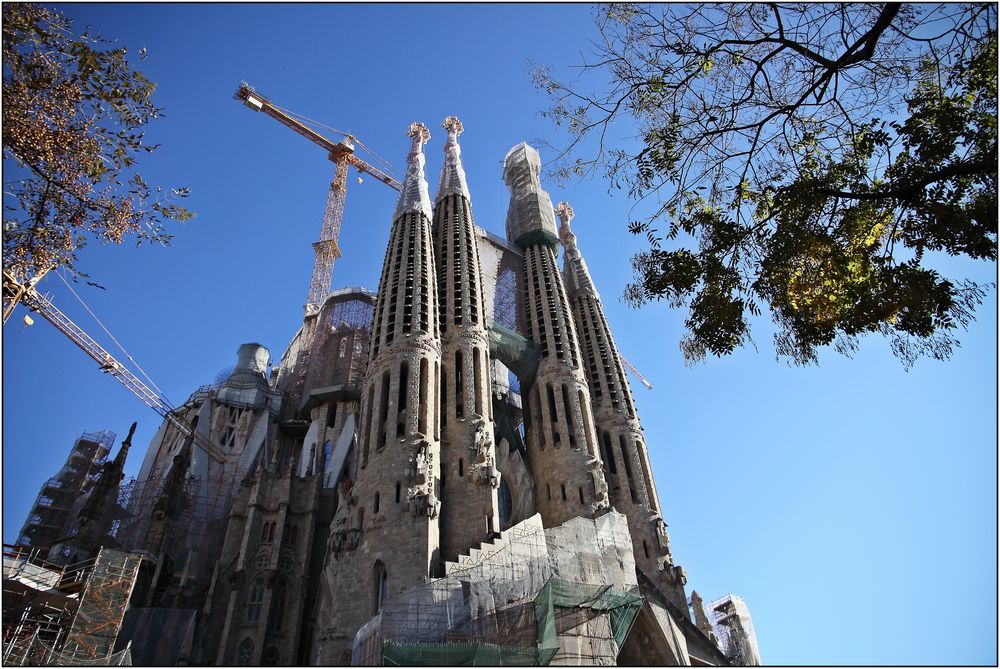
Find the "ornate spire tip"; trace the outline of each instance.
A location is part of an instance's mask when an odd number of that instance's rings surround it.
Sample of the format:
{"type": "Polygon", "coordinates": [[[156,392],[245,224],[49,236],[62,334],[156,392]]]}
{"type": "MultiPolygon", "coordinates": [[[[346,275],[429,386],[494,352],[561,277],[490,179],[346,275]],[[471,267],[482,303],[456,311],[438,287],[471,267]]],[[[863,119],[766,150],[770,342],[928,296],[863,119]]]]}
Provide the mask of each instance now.
{"type": "Polygon", "coordinates": [[[449,132],[453,132],[457,135],[461,134],[464,130],[464,127],[460,120],[455,116],[447,116],[442,123],[442,128],[449,132]]]}
{"type": "Polygon", "coordinates": [[[407,130],[406,135],[419,141],[425,143],[430,139],[430,132],[426,125],[420,122],[415,122],[410,124],[407,130]]]}
{"type": "Polygon", "coordinates": [[[575,212],[568,202],[563,201],[559,203],[556,209],[556,213],[564,226],[568,227],[575,215],[575,212]]]}

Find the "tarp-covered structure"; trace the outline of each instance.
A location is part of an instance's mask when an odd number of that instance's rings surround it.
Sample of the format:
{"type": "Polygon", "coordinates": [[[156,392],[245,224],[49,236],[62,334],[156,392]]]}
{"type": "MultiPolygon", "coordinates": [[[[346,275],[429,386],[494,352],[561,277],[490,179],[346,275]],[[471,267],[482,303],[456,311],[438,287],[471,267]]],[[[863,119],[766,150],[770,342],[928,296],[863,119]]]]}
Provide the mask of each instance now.
{"type": "Polygon", "coordinates": [[[613,511],[596,519],[575,518],[559,527],[544,529],[538,514],[504,531],[499,537],[446,564],[446,576],[387,600],[381,612],[360,630],[354,640],[353,665],[533,666],[537,665],[612,664],[643,602],[638,590],[631,541],[625,516],[613,511]]]}

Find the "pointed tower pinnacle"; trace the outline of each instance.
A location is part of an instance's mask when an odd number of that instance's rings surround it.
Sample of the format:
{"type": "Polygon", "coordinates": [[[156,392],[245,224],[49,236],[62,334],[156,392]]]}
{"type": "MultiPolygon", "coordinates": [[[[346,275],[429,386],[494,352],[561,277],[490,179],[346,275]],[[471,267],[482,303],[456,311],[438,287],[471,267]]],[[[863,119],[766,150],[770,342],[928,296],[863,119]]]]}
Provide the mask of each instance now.
{"type": "Polygon", "coordinates": [[[435,203],[450,194],[459,193],[471,202],[471,198],[467,184],[466,175],[461,162],[461,148],[458,141],[458,136],[463,132],[464,128],[460,120],[454,116],[449,116],[443,120],[442,126],[447,132],[447,137],[444,149],[445,159],[442,169],[437,193],[435,199],[435,203]]]}
{"type": "Polygon", "coordinates": [[[401,215],[411,211],[421,211],[429,221],[432,216],[432,209],[427,182],[424,174],[425,157],[423,153],[423,145],[430,139],[430,133],[425,124],[418,122],[413,122],[409,127],[406,133],[412,140],[412,146],[407,158],[407,168],[402,187],[393,218],[398,219],[401,215]]]}
{"type": "Polygon", "coordinates": [[[122,470],[130,448],[133,436],[137,426],[137,422],[133,422],[125,439],[122,443],[119,451],[114,460],[115,465],[120,473],[122,470]]]}
{"type": "Polygon", "coordinates": [[[571,300],[576,293],[581,290],[587,290],[598,295],[585,261],[582,256],[577,245],[576,236],[570,228],[570,224],[576,214],[568,202],[563,201],[556,208],[556,214],[561,222],[559,237],[564,249],[564,258],[563,277],[567,292],[571,300]]]}

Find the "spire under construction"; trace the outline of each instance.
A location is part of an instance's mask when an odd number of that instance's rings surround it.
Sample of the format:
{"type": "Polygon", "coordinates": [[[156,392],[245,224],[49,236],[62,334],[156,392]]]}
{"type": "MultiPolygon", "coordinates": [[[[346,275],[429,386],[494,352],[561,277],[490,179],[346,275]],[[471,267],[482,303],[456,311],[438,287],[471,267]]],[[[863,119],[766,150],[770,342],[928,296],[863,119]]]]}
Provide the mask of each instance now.
{"type": "Polygon", "coordinates": [[[601,468],[587,383],[582,367],[573,318],[564,286],[558,271],[554,249],[558,243],[551,200],[540,184],[541,163],[537,150],[522,142],[509,151],[504,162],[504,177],[511,195],[506,224],[508,239],[523,249],[526,335],[540,346],[541,354],[537,375],[528,393],[526,427],[530,464],[536,487],[537,507],[546,526],[557,525],[577,516],[592,517],[609,506],[607,487],[601,468]]]}

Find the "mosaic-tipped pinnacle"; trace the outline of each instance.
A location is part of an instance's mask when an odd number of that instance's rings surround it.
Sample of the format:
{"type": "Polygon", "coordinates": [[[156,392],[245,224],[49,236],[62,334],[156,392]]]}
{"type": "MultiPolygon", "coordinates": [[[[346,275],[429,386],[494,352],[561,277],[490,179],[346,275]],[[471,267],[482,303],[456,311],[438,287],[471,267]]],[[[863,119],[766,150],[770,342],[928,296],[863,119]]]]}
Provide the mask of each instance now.
{"type": "Polygon", "coordinates": [[[453,132],[457,135],[461,134],[464,130],[464,127],[461,121],[455,116],[449,116],[444,119],[441,127],[449,132],[453,132]]]}
{"type": "Polygon", "coordinates": [[[563,201],[558,204],[556,208],[556,213],[563,225],[568,227],[575,215],[575,212],[568,202],[563,201]]]}
{"type": "Polygon", "coordinates": [[[412,122],[406,131],[406,135],[425,143],[430,139],[430,132],[426,125],[420,122],[412,122]]]}

